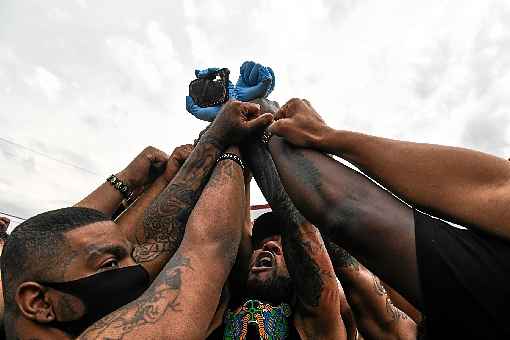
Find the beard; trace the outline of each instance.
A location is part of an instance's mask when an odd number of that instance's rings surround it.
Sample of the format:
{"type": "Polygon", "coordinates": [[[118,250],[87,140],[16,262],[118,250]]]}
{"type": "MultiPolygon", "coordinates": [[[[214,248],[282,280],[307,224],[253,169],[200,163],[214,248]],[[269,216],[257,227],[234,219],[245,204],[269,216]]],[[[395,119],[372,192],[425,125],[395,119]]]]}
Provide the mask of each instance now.
{"type": "Polygon", "coordinates": [[[293,283],[291,277],[279,276],[274,276],[266,280],[255,280],[247,283],[247,297],[275,304],[278,304],[283,302],[290,303],[293,297],[294,289],[293,283]]]}

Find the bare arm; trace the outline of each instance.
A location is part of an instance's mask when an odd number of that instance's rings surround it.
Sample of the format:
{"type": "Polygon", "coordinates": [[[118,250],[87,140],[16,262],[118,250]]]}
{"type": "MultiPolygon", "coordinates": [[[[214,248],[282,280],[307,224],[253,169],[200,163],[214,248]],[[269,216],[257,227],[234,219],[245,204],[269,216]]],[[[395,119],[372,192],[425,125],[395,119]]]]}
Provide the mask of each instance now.
{"type": "MultiPolygon", "coordinates": [[[[142,151],[127,167],[116,175],[120,179],[126,184],[128,184],[131,190],[139,192],[143,185],[147,184],[149,179],[149,171],[151,164],[160,163],[164,162],[169,158],[165,153],[153,147],[149,146],[142,151]]],[[[109,183],[105,182],[74,206],[83,207],[99,210],[108,216],[112,216],[124,197],[121,193],[117,190],[109,183]]]]}
{"type": "Polygon", "coordinates": [[[166,162],[165,169],[164,171],[136,201],[115,220],[130,242],[136,245],[139,243],[136,235],[136,230],[143,230],[142,228],[144,212],[166,187],[171,181],[190,154],[192,150],[192,145],[183,145],[176,148],[166,162]]]}
{"type": "Polygon", "coordinates": [[[376,274],[394,287],[416,306],[422,306],[416,256],[413,212],[410,208],[366,177],[326,155],[314,150],[297,148],[290,145],[281,138],[274,136],[269,143],[270,149],[285,189],[303,215],[333,241],[346,249],[376,274]],[[387,265],[391,263],[398,265],[387,265]]]}
{"type": "Polygon", "coordinates": [[[387,292],[379,279],[342,248],[327,239],[325,242],[337,275],[341,280],[346,293],[347,298],[355,315],[356,322],[358,329],[365,339],[416,339],[417,329],[416,323],[403,312],[393,304],[387,292]]]}
{"type": "Polygon", "coordinates": [[[241,167],[231,161],[221,161],[213,172],[210,179],[189,219],[184,238],[177,251],[149,288],[141,297],[104,318],[90,328],[82,335],[80,339],[139,339],[143,338],[158,339],[203,339],[219,301],[222,288],[234,262],[241,235],[241,230],[244,218],[244,187],[241,167]]]}
{"type": "Polygon", "coordinates": [[[253,131],[271,122],[272,116],[266,115],[258,116],[260,107],[255,104],[236,102],[229,102],[223,106],[219,115],[203,135],[191,154],[170,183],[145,212],[143,224],[138,226],[136,233],[138,244],[135,248],[133,254],[134,259],[148,268],[154,267],[148,272],[156,273],[170,258],[174,254],[182,240],[188,218],[193,208],[196,203],[217,159],[226,146],[233,142],[239,141],[253,131]],[[255,119],[248,121],[248,115],[256,115],[255,119]]]}
{"type": "Polygon", "coordinates": [[[282,242],[285,260],[290,274],[294,281],[300,308],[299,319],[295,322],[302,323],[306,336],[320,335],[337,339],[346,338],[346,331],[339,310],[340,303],[338,290],[333,268],[318,230],[303,217],[294,206],[282,186],[275,166],[267,149],[260,141],[253,140],[243,146],[243,153],[247,158],[248,163],[261,190],[274,212],[288,222],[282,235],[282,242]]]}
{"type": "Polygon", "coordinates": [[[480,228],[483,231],[510,239],[510,164],[507,160],[476,151],[460,148],[436,145],[406,142],[376,137],[348,131],[335,130],[327,126],[320,117],[306,101],[292,100],[284,107],[281,116],[284,117],[289,112],[288,118],[276,123],[272,131],[283,136],[293,144],[315,148],[325,152],[336,154],[352,162],[409,202],[441,217],[480,228]]]}

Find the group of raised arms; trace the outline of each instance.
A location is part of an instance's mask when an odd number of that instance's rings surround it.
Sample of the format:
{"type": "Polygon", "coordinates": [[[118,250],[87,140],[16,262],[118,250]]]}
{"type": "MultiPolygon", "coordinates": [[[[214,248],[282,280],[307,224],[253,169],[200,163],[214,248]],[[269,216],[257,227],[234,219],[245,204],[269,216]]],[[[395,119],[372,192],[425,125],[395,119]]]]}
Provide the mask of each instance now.
{"type": "Polygon", "coordinates": [[[189,135],[193,143],[178,147],[169,155],[153,147],[147,147],[122,170],[109,178],[76,205],[39,214],[18,225],[7,237],[0,260],[3,295],[3,336],[7,339],[226,339],[234,340],[325,339],[510,339],[507,307],[510,295],[510,161],[473,150],[393,140],[329,127],[306,99],[292,99],[282,106],[265,98],[250,102],[228,101],[205,131],[189,135]],[[250,183],[253,177],[272,210],[252,220],[250,214],[250,183]]]}

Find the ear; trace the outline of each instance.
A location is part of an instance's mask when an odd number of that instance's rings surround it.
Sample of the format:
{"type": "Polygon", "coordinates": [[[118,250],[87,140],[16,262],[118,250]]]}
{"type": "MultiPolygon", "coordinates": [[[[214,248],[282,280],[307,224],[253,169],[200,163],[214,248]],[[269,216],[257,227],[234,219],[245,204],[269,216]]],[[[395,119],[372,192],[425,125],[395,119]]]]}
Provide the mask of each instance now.
{"type": "Polygon", "coordinates": [[[41,323],[47,323],[55,320],[55,314],[51,298],[47,293],[45,288],[36,282],[24,282],[17,288],[15,299],[18,307],[21,313],[26,319],[41,323]]]}

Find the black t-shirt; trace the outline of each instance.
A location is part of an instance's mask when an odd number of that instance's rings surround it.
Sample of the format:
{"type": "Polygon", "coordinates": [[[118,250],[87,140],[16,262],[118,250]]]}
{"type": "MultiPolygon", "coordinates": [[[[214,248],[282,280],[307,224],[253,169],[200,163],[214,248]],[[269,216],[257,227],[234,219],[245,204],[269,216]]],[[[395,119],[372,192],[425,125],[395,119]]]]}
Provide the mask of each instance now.
{"type": "Polygon", "coordinates": [[[510,242],[505,240],[472,230],[459,229],[415,210],[416,249],[421,286],[424,296],[424,312],[426,319],[425,330],[427,339],[510,339],[510,242]]]}

